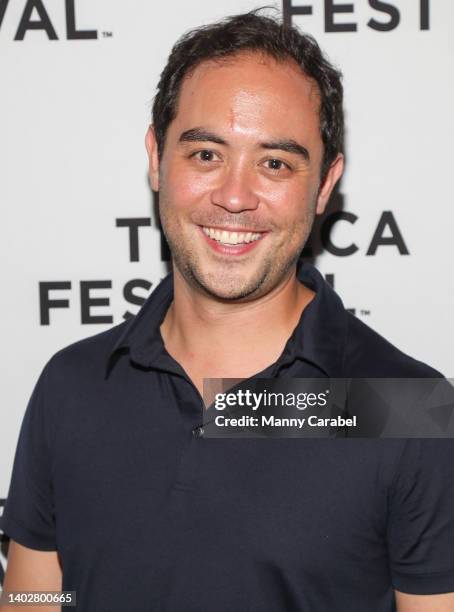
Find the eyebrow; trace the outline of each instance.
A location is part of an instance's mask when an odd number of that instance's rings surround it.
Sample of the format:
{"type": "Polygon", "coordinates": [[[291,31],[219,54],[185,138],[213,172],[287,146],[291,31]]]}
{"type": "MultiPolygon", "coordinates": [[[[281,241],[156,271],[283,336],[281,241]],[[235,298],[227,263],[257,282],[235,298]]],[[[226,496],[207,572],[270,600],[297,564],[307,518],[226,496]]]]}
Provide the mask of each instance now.
{"type": "MultiPolygon", "coordinates": [[[[278,139],[278,140],[260,143],[260,147],[267,150],[280,150],[303,157],[304,161],[310,162],[310,155],[308,149],[292,139],[278,139]]],[[[221,145],[229,145],[226,141],[214,133],[202,128],[194,128],[183,132],[180,136],[179,142],[212,142],[221,145]]]]}
{"type": "Polygon", "coordinates": [[[284,139],[275,141],[261,143],[260,146],[265,149],[275,149],[284,151],[289,153],[298,155],[304,158],[308,163],[310,160],[310,155],[308,150],[303,146],[298,143],[292,139],[288,140],[284,139]]]}
{"type": "Polygon", "coordinates": [[[202,128],[195,128],[185,131],[180,135],[179,142],[213,142],[217,144],[223,145],[227,145],[227,142],[215,134],[209,131],[202,128]]]}

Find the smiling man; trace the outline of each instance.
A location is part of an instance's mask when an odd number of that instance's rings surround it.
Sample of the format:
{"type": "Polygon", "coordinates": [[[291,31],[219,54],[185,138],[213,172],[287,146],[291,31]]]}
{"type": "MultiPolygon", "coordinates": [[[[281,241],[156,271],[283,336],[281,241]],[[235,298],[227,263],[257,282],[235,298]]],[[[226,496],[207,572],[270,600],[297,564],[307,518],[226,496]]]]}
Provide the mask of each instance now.
{"type": "Polygon", "coordinates": [[[175,44],[161,77],[146,140],[152,189],[159,191],[160,219],[172,253],[174,271],[156,289],[134,319],[61,350],[46,364],[24,418],[2,525],[12,540],[5,590],[60,589],[77,592],[77,610],[197,612],[267,611],[391,612],[454,611],[454,453],[453,440],[385,439],[216,439],[203,437],[203,378],[344,377],[439,377],[440,373],[407,356],[352,316],[314,267],[298,262],[316,214],[322,213],[343,170],[342,140],[343,126],[341,76],[326,60],[314,40],[255,11],[192,31],[175,44]]]}
{"type": "MultiPolygon", "coordinates": [[[[160,193],[160,217],[174,260],[174,300],[161,327],[166,346],[201,392],[203,378],[250,376],[277,360],[306,306],[315,293],[295,278],[296,263],[310,231],[315,213],[323,212],[332,189],[342,172],[343,155],[338,151],[321,177],[324,149],[320,134],[319,115],[320,94],[315,83],[304,76],[295,61],[281,61],[258,51],[243,50],[241,54],[206,60],[191,71],[182,82],[178,98],[178,112],[166,131],[165,142],[159,141],[159,118],[155,117],[155,129],[150,128],[147,137],[152,187],[160,193]],[[205,336],[207,322],[212,332],[205,336]]],[[[158,95],[155,114],[160,112],[158,95]]]]}

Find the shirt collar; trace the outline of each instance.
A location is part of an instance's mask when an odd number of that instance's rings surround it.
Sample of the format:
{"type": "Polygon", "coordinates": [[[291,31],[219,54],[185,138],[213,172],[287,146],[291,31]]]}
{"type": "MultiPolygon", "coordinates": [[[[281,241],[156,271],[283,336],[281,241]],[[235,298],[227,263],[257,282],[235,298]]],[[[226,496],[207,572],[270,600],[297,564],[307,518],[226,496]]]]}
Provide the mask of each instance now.
{"type": "MultiPolygon", "coordinates": [[[[342,377],[342,365],[347,327],[347,313],[340,298],[326,281],[315,267],[307,263],[300,262],[297,273],[298,279],[315,292],[315,296],[303,312],[297,326],[288,340],[281,355],[277,361],[264,371],[276,376],[280,369],[297,360],[307,361],[314,365],[329,377],[342,377]]],[[[109,354],[106,373],[106,378],[119,357],[128,352],[131,360],[142,367],[174,372],[184,376],[183,368],[166,352],[160,330],[160,326],[173,299],[173,276],[171,272],[154,290],[143,305],[137,315],[126,322],[121,334],[109,354]]]]}
{"type": "Polygon", "coordinates": [[[296,327],[289,339],[277,364],[279,369],[297,359],[309,362],[318,368],[329,377],[342,377],[343,356],[346,342],[347,328],[347,312],[341,299],[316,268],[312,265],[301,261],[297,271],[297,278],[307,287],[315,292],[315,296],[304,310],[296,327]]]}

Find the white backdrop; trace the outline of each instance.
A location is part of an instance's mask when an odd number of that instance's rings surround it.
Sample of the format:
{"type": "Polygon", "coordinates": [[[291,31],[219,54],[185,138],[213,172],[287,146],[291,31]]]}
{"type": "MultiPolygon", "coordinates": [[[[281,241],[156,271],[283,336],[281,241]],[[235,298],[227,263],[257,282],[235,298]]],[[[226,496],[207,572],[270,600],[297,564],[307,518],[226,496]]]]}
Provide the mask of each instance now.
{"type": "MultiPolygon", "coordinates": [[[[154,220],[139,229],[139,261],[130,261],[129,228],[116,226],[118,219],[151,219],[151,197],[146,178],[147,163],[143,142],[157,80],[173,41],[186,30],[229,14],[257,7],[257,1],[229,0],[229,4],[204,0],[112,2],[108,0],[1,0],[0,5],[0,200],[2,208],[1,241],[3,298],[1,302],[2,348],[0,498],[6,497],[18,431],[29,395],[46,360],[61,347],[122,321],[125,312],[136,313],[139,306],[126,300],[122,291],[129,280],[140,279],[156,285],[167,270],[161,259],[160,236],[154,220]],[[81,322],[81,281],[102,282],[89,290],[91,298],[104,298],[104,304],[91,306],[90,316],[112,317],[106,323],[81,322]],[[50,309],[49,324],[43,324],[38,287],[45,282],[68,283],[47,293],[50,299],[67,300],[67,307],[50,309]]],[[[286,1],[288,12],[304,6],[313,14],[291,16],[294,23],[315,36],[344,75],[347,134],[347,170],[341,185],[342,210],[354,216],[336,222],[330,240],[339,250],[355,244],[352,254],[343,257],[326,249],[315,259],[318,267],[325,275],[334,275],[334,285],[348,308],[403,350],[441,370],[447,376],[454,377],[452,355],[454,291],[451,242],[454,212],[451,186],[454,94],[454,3],[450,0],[394,0],[385,4],[370,0],[350,0],[348,13],[333,13],[341,0],[286,1]],[[375,254],[366,254],[381,218],[388,223],[378,235],[393,238],[390,244],[376,244],[375,254]],[[397,245],[396,230],[402,235],[397,245]]],[[[138,284],[133,293],[144,299],[149,285],[138,284]]]]}

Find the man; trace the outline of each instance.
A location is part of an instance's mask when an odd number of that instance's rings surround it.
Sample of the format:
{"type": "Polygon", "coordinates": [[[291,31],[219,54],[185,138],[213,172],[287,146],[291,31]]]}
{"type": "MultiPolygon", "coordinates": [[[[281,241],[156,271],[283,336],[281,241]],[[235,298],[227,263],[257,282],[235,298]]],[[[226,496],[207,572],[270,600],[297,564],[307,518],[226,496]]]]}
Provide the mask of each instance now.
{"type": "Polygon", "coordinates": [[[204,407],[201,395],[204,378],[312,377],[437,377],[438,372],[408,357],[352,316],[314,268],[296,264],[316,214],[322,213],[342,172],[342,90],[338,73],[328,63],[313,40],[254,11],[189,33],[174,48],[161,78],[146,139],[152,188],[160,193],[160,219],[173,256],[173,273],[154,291],[135,319],[59,351],[45,367],[28,407],[21,432],[2,528],[12,539],[5,590],[60,589],[77,592],[78,610],[228,611],[389,611],[410,612],[454,611],[454,454],[452,440],[207,439],[201,427],[204,407]]]}

